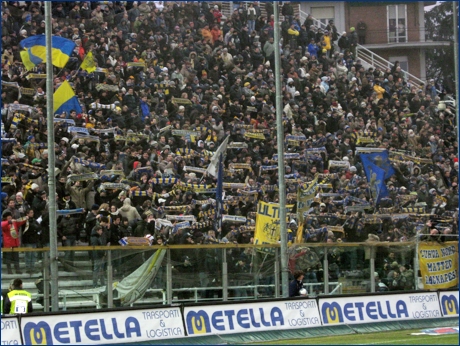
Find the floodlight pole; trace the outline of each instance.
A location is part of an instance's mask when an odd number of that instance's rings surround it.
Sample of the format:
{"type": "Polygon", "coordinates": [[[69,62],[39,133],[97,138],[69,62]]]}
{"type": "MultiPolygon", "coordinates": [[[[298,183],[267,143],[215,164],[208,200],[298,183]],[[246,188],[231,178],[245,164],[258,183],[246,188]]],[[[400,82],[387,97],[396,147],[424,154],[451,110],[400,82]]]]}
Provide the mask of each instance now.
{"type": "Polygon", "coordinates": [[[281,77],[280,43],[279,3],[277,0],[274,4],[274,41],[275,49],[274,53],[275,63],[275,76],[276,98],[276,112],[277,134],[278,169],[279,193],[279,199],[280,209],[279,213],[280,223],[280,241],[281,247],[280,251],[281,263],[281,269],[282,297],[286,298],[289,294],[289,286],[287,248],[286,206],[285,168],[284,165],[284,131],[282,114],[283,110],[281,99],[282,98],[281,77]]]}
{"type": "Polygon", "coordinates": [[[56,191],[55,174],[55,147],[53,101],[53,96],[54,92],[53,81],[52,46],[52,31],[51,16],[52,12],[51,7],[52,1],[45,1],[45,25],[46,47],[46,94],[47,116],[47,130],[48,134],[47,138],[48,152],[48,181],[49,193],[48,197],[49,201],[50,253],[51,292],[51,303],[52,311],[59,311],[58,283],[58,262],[57,239],[56,191]]]}

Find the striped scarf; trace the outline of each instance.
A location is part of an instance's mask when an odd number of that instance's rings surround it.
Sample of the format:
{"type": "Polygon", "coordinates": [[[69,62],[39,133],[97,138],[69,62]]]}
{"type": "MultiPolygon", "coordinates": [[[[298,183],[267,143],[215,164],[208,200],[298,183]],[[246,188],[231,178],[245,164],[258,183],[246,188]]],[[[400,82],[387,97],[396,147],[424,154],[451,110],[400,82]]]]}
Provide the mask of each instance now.
{"type": "Polygon", "coordinates": [[[80,214],[84,212],[84,208],[80,208],[76,209],[72,209],[58,210],[56,211],[57,215],[67,215],[76,214],[80,214]]]}
{"type": "Polygon", "coordinates": [[[222,222],[240,222],[245,223],[247,220],[247,218],[243,216],[229,215],[223,215],[222,218],[222,222]]]}
{"type": "Polygon", "coordinates": [[[67,129],[67,130],[70,134],[71,132],[82,133],[88,135],[89,135],[89,130],[87,128],[81,127],[69,126],[67,129]]]}
{"type": "Polygon", "coordinates": [[[172,234],[178,233],[176,232],[181,229],[190,228],[191,224],[190,225],[190,221],[185,221],[177,223],[173,226],[172,234]]]}
{"type": "Polygon", "coordinates": [[[180,206],[167,206],[163,207],[164,210],[171,211],[185,212],[186,209],[192,207],[189,205],[182,205],[180,206]]]}
{"type": "Polygon", "coordinates": [[[127,190],[131,187],[127,184],[119,183],[102,183],[101,186],[104,190],[119,190],[117,189],[123,190],[127,190]]]}
{"type": "MultiPolygon", "coordinates": [[[[300,154],[298,153],[284,153],[284,159],[288,160],[299,159],[300,159],[300,154]]],[[[274,154],[272,158],[272,160],[278,160],[278,154],[274,154]]]]}
{"type": "Polygon", "coordinates": [[[228,183],[224,182],[223,184],[223,188],[226,189],[244,189],[246,186],[246,184],[242,183],[228,183]]]}
{"type": "Polygon", "coordinates": [[[239,149],[248,148],[248,144],[245,142],[232,142],[227,145],[227,149],[239,149]]]}
{"type": "Polygon", "coordinates": [[[212,221],[196,222],[192,223],[192,229],[203,229],[208,227],[212,227],[214,225],[214,221],[210,220],[212,221]]]}
{"type": "Polygon", "coordinates": [[[85,174],[72,174],[67,176],[67,180],[70,181],[80,181],[91,180],[95,180],[99,179],[99,176],[95,173],[87,173],[85,174]]]}
{"type": "Polygon", "coordinates": [[[241,163],[230,163],[229,165],[229,169],[247,169],[252,170],[252,168],[251,164],[241,163]]]}
{"type": "Polygon", "coordinates": [[[189,171],[193,172],[202,173],[206,172],[206,169],[192,166],[185,166],[184,165],[183,170],[189,172],[189,171]]]}
{"type": "Polygon", "coordinates": [[[170,220],[183,221],[188,221],[195,222],[196,220],[194,215],[165,215],[166,219],[170,220]]]}
{"type": "Polygon", "coordinates": [[[70,145],[74,144],[76,141],[81,139],[90,142],[96,142],[97,144],[97,151],[99,151],[100,143],[100,138],[96,136],[86,135],[81,135],[77,133],[72,139],[70,143],[70,145]]]}
{"type": "Polygon", "coordinates": [[[74,162],[90,168],[97,169],[105,168],[105,165],[87,160],[84,160],[80,158],[74,158],[74,162]]]}
{"type": "Polygon", "coordinates": [[[171,185],[180,183],[180,180],[177,178],[170,177],[166,177],[166,178],[151,178],[152,184],[157,185],[162,184],[171,185]]]}
{"type": "Polygon", "coordinates": [[[75,126],[75,121],[72,119],[55,118],[53,118],[53,122],[56,123],[63,123],[68,125],[72,125],[75,126]]]}

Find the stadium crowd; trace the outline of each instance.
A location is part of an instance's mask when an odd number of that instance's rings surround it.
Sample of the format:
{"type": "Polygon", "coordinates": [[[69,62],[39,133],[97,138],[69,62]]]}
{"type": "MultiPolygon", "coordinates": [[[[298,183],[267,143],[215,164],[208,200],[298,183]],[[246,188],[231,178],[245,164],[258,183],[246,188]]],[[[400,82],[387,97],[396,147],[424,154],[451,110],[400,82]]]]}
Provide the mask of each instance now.
{"type": "MultiPolygon", "coordinates": [[[[53,34],[72,40],[77,45],[65,68],[55,68],[54,90],[46,90],[44,63],[27,72],[21,61],[19,42],[28,37],[45,33],[43,3],[34,2],[6,2],[2,7],[2,133],[2,141],[2,247],[45,246],[49,243],[48,200],[56,197],[59,210],[81,210],[58,216],[59,240],[63,246],[73,246],[80,240],[95,245],[119,245],[123,237],[150,235],[156,244],[183,244],[231,242],[253,243],[257,201],[278,202],[277,135],[285,138],[285,165],[287,202],[294,206],[289,212],[289,242],[409,241],[418,233],[428,235],[457,233],[458,181],[458,146],[455,127],[455,112],[438,106],[444,95],[438,94],[433,79],[425,85],[411,85],[398,64],[386,70],[367,68],[355,57],[358,35],[354,27],[340,34],[331,20],[325,30],[316,26],[312,16],[301,22],[288,1],[281,7],[281,48],[282,98],[284,134],[276,131],[273,3],[267,2],[262,13],[259,3],[237,3],[231,17],[223,17],[219,4],[204,2],[53,2],[52,19],[53,34]],[[359,154],[387,149],[395,174],[385,181],[389,194],[376,203],[359,154]],[[72,86],[83,111],[55,114],[54,132],[55,148],[47,148],[46,94],[55,91],[66,79],[72,86]],[[213,154],[229,135],[224,166],[224,214],[221,228],[215,228],[217,178],[206,171],[213,154]],[[298,192],[315,180],[315,193],[301,223],[296,213],[298,192]],[[48,150],[55,150],[57,197],[48,196],[48,150]],[[92,52],[97,69],[90,74],[80,67],[88,52],[92,52]]],[[[249,261],[242,252],[234,270],[248,271],[249,261]]],[[[12,264],[17,264],[17,253],[4,253],[10,273],[12,264]]],[[[32,268],[36,259],[32,252],[26,256],[27,268],[32,268]]],[[[411,265],[403,256],[389,264],[411,265]]],[[[73,261],[71,252],[66,252],[69,261],[73,261]]]]}

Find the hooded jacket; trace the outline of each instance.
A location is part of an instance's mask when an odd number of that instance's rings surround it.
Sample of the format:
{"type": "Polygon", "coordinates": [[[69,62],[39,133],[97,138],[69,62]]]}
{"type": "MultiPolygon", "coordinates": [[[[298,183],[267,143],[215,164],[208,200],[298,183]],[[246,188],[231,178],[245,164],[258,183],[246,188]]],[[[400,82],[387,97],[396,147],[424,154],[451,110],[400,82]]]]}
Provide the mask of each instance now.
{"type": "Polygon", "coordinates": [[[123,203],[123,205],[119,210],[120,216],[125,217],[130,221],[138,219],[139,220],[142,218],[136,208],[132,206],[131,200],[130,198],[126,198],[123,203]]]}

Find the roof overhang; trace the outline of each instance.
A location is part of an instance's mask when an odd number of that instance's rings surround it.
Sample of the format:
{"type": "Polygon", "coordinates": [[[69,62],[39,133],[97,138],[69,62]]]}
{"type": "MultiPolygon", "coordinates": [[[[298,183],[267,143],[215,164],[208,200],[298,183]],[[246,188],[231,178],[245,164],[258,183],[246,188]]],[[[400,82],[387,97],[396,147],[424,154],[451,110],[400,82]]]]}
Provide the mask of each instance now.
{"type": "Polygon", "coordinates": [[[452,43],[448,41],[427,41],[425,42],[410,42],[398,43],[376,44],[367,44],[363,46],[366,48],[372,50],[395,49],[403,49],[426,48],[434,48],[449,47],[452,43]]]}

